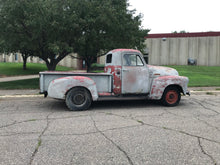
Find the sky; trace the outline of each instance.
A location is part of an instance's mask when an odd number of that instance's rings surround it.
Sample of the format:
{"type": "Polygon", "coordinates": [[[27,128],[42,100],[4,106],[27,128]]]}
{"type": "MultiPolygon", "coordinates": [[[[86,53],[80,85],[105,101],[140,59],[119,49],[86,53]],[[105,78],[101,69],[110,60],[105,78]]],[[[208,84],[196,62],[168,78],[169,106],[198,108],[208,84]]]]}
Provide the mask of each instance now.
{"type": "Polygon", "coordinates": [[[175,31],[179,32],[183,30],[187,32],[199,32],[216,31],[220,31],[220,0],[129,0],[130,5],[129,10],[133,9],[137,10],[136,14],[141,13],[143,14],[142,26],[147,29],[151,29],[150,34],[157,33],[170,33],[175,31]]]}

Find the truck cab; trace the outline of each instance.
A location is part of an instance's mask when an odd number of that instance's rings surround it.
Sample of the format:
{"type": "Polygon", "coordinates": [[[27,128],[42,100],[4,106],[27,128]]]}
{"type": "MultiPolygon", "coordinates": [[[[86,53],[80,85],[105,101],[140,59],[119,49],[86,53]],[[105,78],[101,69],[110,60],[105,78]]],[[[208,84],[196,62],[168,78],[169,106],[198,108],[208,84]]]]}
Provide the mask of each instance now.
{"type": "Polygon", "coordinates": [[[141,54],[138,50],[126,49],[115,49],[117,50],[110,51],[106,56],[106,61],[104,71],[113,75],[113,94],[118,95],[123,94],[121,95],[130,94],[134,95],[143,94],[147,94],[150,92],[149,75],[149,70],[141,54]]]}

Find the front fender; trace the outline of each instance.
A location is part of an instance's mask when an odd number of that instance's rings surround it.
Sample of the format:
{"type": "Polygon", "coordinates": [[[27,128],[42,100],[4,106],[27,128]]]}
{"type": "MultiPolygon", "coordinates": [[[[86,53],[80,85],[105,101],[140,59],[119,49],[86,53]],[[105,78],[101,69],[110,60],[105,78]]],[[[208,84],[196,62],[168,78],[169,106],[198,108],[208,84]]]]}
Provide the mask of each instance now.
{"type": "Polygon", "coordinates": [[[89,90],[91,94],[93,101],[97,100],[98,98],[98,94],[96,86],[96,83],[90,78],[82,76],[67,76],[69,77],[64,77],[53,80],[49,85],[48,90],[48,96],[54,98],[61,99],[65,99],[65,96],[66,94],[71,88],[76,87],[83,87],[89,90]]]}
{"type": "Polygon", "coordinates": [[[163,77],[158,77],[153,80],[150,94],[149,98],[158,100],[162,98],[163,93],[166,88],[167,87],[171,85],[176,85],[182,88],[182,91],[184,95],[187,94],[187,87],[189,80],[187,77],[181,76],[161,76],[163,77]]]}

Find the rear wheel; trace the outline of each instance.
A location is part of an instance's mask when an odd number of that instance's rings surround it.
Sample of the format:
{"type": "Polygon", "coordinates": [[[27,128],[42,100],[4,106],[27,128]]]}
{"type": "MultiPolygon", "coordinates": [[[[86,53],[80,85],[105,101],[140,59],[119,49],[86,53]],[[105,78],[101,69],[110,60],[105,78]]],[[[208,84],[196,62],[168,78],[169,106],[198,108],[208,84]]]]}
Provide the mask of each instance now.
{"type": "Polygon", "coordinates": [[[174,87],[170,86],[172,87],[168,87],[166,88],[162,97],[162,100],[161,100],[164,105],[167,106],[175,106],[179,104],[181,97],[180,90],[179,92],[178,88],[174,87]]]}
{"type": "Polygon", "coordinates": [[[70,110],[85,110],[89,108],[91,104],[92,101],[91,96],[88,90],[84,88],[78,87],[77,88],[73,88],[67,93],[65,101],[67,106],[70,110]]]}

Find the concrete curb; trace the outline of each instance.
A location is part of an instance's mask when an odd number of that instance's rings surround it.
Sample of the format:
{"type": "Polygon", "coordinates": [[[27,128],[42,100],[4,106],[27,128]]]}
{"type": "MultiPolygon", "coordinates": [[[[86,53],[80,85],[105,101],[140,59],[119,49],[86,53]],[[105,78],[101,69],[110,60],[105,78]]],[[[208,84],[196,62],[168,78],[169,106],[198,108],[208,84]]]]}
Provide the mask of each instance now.
{"type": "Polygon", "coordinates": [[[0,98],[29,98],[40,97],[44,97],[44,95],[39,95],[35,94],[37,95],[6,95],[0,96],[0,98]]]}
{"type": "Polygon", "coordinates": [[[216,91],[208,91],[210,90],[204,91],[192,91],[194,90],[190,91],[191,94],[200,95],[216,95],[220,94],[220,91],[214,90],[216,91]]]}

